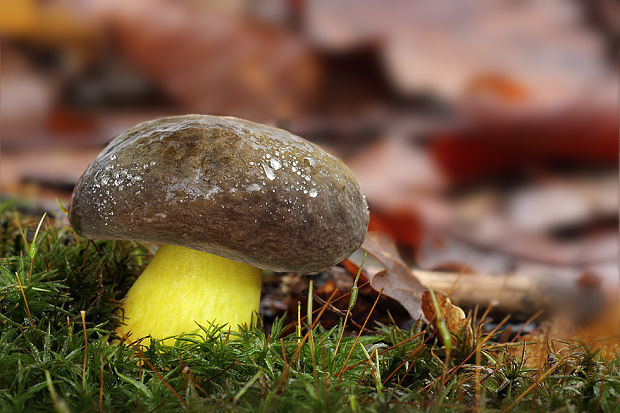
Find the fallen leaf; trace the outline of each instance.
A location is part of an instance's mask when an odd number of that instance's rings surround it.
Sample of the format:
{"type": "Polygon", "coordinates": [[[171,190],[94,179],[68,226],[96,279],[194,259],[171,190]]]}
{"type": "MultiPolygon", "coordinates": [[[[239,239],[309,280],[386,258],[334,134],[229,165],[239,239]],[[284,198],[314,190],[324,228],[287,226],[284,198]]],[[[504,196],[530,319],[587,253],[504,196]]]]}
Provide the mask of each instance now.
{"type": "Polygon", "coordinates": [[[610,167],[617,165],[618,142],[617,135],[617,117],[614,99],[602,99],[591,102],[585,110],[579,101],[571,102],[544,110],[534,106],[519,110],[509,107],[477,108],[460,112],[460,120],[454,123],[459,127],[448,128],[432,136],[430,150],[436,165],[450,184],[456,187],[466,185],[489,176],[506,176],[523,170],[525,166],[539,168],[560,162],[599,167],[603,165],[610,167]]]}
{"type": "Polygon", "coordinates": [[[420,218],[413,213],[413,211],[409,211],[404,209],[396,209],[388,213],[384,213],[373,208],[370,214],[370,220],[368,230],[380,232],[387,234],[398,243],[407,245],[415,248],[419,246],[422,236],[422,224],[420,218]]]}
{"type": "MultiPolygon", "coordinates": [[[[396,135],[386,135],[374,143],[363,149],[347,162],[349,166],[359,180],[362,189],[367,197],[383,205],[393,206],[404,201],[408,203],[410,194],[420,192],[435,194],[441,192],[446,186],[446,182],[426,149],[420,147],[414,142],[396,135]]],[[[424,129],[420,127],[421,131],[413,131],[414,135],[424,133],[424,129]]]]}
{"type": "Polygon", "coordinates": [[[177,104],[184,109],[198,113],[221,113],[257,120],[289,118],[305,111],[308,104],[314,99],[320,70],[316,56],[304,39],[289,30],[260,24],[240,14],[229,13],[213,5],[191,2],[141,1],[115,3],[109,9],[107,17],[122,51],[130,61],[177,104]]]}
{"type": "Polygon", "coordinates": [[[531,96],[531,91],[527,90],[520,84],[513,79],[500,73],[481,73],[471,78],[465,90],[466,95],[473,95],[490,94],[507,101],[515,102],[528,100],[531,96]]]}
{"type": "MultiPolygon", "coordinates": [[[[532,367],[543,366],[550,353],[564,354],[568,351],[575,351],[575,345],[581,346],[584,352],[596,353],[606,360],[611,360],[620,353],[620,303],[616,298],[615,302],[610,302],[599,318],[581,327],[576,327],[574,321],[568,317],[558,316],[544,323],[534,331],[521,337],[519,341],[525,345],[526,365],[532,367]]],[[[523,351],[523,347],[515,346],[513,352],[518,355],[523,351]]]]}
{"type": "Polygon", "coordinates": [[[369,232],[361,248],[380,262],[386,269],[377,269],[367,268],[365,272],[373,289],[377,291],[383,290],[383,294],[395,299],[405,308],[413,319],[418,319],[423,315],[421,305],[422,295],[425,290],[425,288],[416,277],[408,266],[402,260],[399,256],[396,246],[392,240],[384,234],[376,232],[369,232]]]}
{"type": "MultiPolygon", "coordinates": [[[[471,326],[463,310],[459,307],[452,304],[448,296],[443,293],[438,291],[434,291],[440,313],[442,314],[437,314],[432,298],[432,293],[428,290],[423,292],[422,299],[422,310],[427,320],[432,321],[433,325],[436,330],[440,329],[439,321],[443,320],[450,333],[454,335],[465,333],[467,344],[470,345],[473,343],[473,334],[471,326]]],[[[443,340],[442,333],[438,336],[443,340]]]]}
{"type": "Polygon", "coordinates": [[[497,2],[482,0],[447,0],[436,2],[389,0],[342,0],[338,1],[316,0],[307,3],[305,27],[310,38],[322,48],[337,51],[357,48],[369,44],[375,45],[388,77],[400,93],[415,93],[419,91],[429,91],[447,100],[456,99],[481,78],[495,72],[503,78],[484,88],[486,93],[492,87],[504,97],[522,98],[510,100],[520,103],[526,95],[532,103],[549,106],[568,101],[580,102],[584,95],[589,97],[613,85],[615,77],[605,66],[602,39],[586,21],[580,3],[557,0],[542,2],[497,2]]]}

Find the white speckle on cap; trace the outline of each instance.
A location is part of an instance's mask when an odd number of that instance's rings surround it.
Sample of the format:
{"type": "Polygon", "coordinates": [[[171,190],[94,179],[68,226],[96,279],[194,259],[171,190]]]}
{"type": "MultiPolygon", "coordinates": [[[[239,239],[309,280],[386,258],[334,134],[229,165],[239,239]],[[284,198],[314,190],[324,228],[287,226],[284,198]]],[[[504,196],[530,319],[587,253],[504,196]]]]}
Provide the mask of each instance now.
{"type": "Polygon", "coordinates": [[[250,192],[259,191],[263,188],[259,185],[254,183],[254,184],[249,185],[246,189],[250,192]]]}
{"type": "Polygon", "coordinates": [[[220,187],[216,186],[215,186],[210,189],[204,194],[204,198],[208,199],[212,197],[213,195],[218,193],[222,191],[220,187]]]}
{"type": "Polygon", "coordinates": [[[267,178],[270,180],[274,180],[276,176],[275,175],[272,169],[268,166],[264,164],[262,164],[263,169],[267,178]]]}
{"type": "Polygon", "coordinates": [[[271,160],[270,158],[270,163],[271,167],[275,170],[277,170],[281,168],[281,164],[280,160],[276,158],[272,158],[271,160]]]}
{"type": "Polygon", "coordinates": [[[308,165],[312,167],[313,166],[315,165],[316,161],[314,158],[308,157],[303,157],[304,161],[306,161],[308,165]]]}

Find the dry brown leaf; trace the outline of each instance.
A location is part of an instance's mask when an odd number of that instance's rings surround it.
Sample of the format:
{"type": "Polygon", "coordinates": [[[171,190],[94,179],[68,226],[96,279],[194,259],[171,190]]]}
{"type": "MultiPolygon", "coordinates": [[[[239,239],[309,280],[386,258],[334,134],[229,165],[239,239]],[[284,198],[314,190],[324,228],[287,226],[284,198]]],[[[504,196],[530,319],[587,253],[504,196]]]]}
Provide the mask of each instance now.
{"type": "Polygon", "coordinates": [[[410,141],[399,136],[387,135],[357,153],[353,158],[349,159],[347,163],[359,180],[362,189],[368,198],[386,208],[409,203],[411,193],[422,192],[436,194],[443,190],[446,186],[443,176],[426,151],[418,147],[410,141]]]}
{"type": "Polygon", "coordinates": [[[108,18],[122,50],[131,62],[185,110],[206,113],[234,115],[254,120],[285,119],[303,112],[314,98],[320,71],[317,59],[307,42],[295,33],[284,29],[261,24],[202,2],[172,2],[163,0],[114,2],[114,7],[110,7],[108,18]]]}
{"type": "MultiPolygon", "coordinates": [[[[570,318],[558,316],[542,325],[531,333],[523,336],[519,341],[525,342],[526,364],[531,367],[538,367],[544,364],[548,356],[552,352],[559,354],[566,354],[566,352],[574,352],[575,344],[581,344],[591,351],[596,352],[606,360],[611,360],[620,353],[620,302],[616,301],[608,304],[607,308],[599,318],[584,326],[577,329],[570,318]]],[[[514,353],[520,355],[522,347],[514,347],[514,353]]]]}
{"type": "Polygon", "coordinates": [[[419,319],[422,315],[421,299],[425,288],[416,277],[408,266],[403,262],[399,256],[396,246],[392,240],[383,234],[376,232],[369,232],[361,248],[379,261],[384,265],[385,269],[366,269],[366,274],[373,289],[377,291],[383,290],[383,294],[395,299],[405,308],[413,319],[419,319]]]}
{"type": "MultiPolygon", "coordinates": [[[[444,321],[447,328],[451,334],[456,335],[465,332],[467,344],[471,345],[473,341],[473,334],[471,326],[463,310],[459,307],[451,303],[449,297],[443,293],[438,291],[434,292],[441,315],[437,315],[432,298],[432,293],[427,290],[422,294],[422,310],[427,320],[432,321],[433,325],[436,330],[440,328],[438,324],[440,320],[444,321]]],[[[440,339],[443,336],[439,334],[440,339]]]]}
{"type": "Polygon", "coordinates": [[[306,28],[310,37],[324,49],[341,50],[351,49],[367,44],[376,44],[388,77],[401,93],[414,93],[421,90],[430,91],[448,100],[457,98],[477,79],[490,73],[497,73],[510,80],[510,85],[492,86],[503,96],[521,96],[527,94],[532,103],[545,107],[568,101],[579,102],[586,96],[602,93],[613,84],[615,78],[605,66],[601,38],[587,25],[579,3],[559,0],[540,2],[497,2],[481,0],[446,0],[439,2],[388,0],[342,0],[338,1],[316,0],[307,3],[306,28]]]}

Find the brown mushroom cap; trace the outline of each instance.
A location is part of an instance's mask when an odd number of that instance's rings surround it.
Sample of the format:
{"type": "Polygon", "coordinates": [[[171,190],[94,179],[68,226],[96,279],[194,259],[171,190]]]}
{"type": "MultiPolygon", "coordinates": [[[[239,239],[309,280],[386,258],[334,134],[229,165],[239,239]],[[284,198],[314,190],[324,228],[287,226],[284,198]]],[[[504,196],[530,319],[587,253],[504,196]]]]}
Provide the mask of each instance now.
{"type": "Polygon", "coordinates": [[[200,115],[188,115],[159,119],[139,124],[114,139],[87,168],[74,190],[69,220],[78,233],[93,239],[124,239],[185,246],[274,271],[309,271],[327,267],[349,256],[364,240],[369,218],[366,201],[352,172],[340,161],[309,142],[283,130],[235,118],[200,115]]]}

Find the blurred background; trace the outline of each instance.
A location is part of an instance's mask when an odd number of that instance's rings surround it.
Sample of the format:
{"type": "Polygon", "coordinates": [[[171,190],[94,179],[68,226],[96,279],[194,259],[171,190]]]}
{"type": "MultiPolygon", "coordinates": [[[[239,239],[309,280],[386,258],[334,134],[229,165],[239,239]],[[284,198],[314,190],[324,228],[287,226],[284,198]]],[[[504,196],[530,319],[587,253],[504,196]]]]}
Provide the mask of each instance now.
{"type": "Polygon", "coordinates": [[[396,241],[402,258],[416,269],[468,277],[475,286],[479,276],[528,277],[535,281],[523,294],[522,316],[529,317],[540,304],[528,295],[548,287],[560,291],[614,295],[618,287],[618,51],[620,28],[620,6],[614,0],[444,0],[431,2],[396,0],[0,0],[1,65],[0,69],[1,197],[25,197],[48,209],[56,209],[56,197],[66,204],[76,181],[95,155],[119,133],[141,121],[172,114],[199,113],[237,116],[285,128],[316,143],[345,160],[358,177],[371,207],[371,230],[384,232],[396,241]]]}

